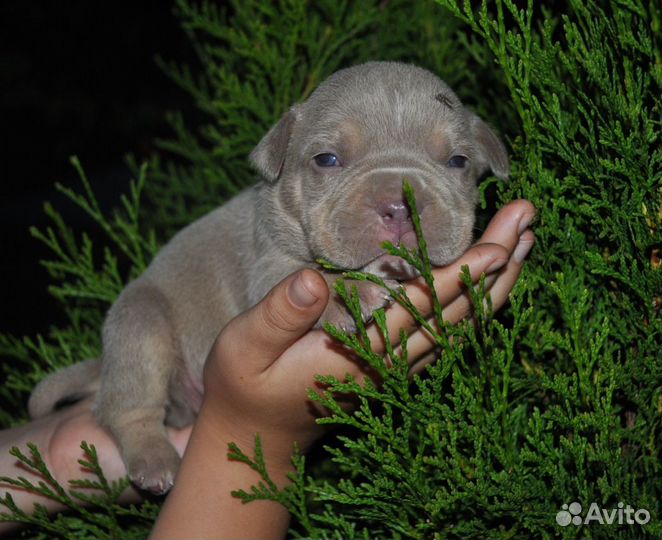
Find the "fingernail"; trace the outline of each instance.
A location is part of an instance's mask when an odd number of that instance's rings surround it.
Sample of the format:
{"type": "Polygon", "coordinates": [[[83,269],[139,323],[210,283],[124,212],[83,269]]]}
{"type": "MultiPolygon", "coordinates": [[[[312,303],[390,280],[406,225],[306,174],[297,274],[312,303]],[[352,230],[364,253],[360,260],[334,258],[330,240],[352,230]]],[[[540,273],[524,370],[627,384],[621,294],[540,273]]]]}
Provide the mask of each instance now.
{"type": "Polygon", "coordinates": [[[525,241],[521,239],[520,240],[513,253],[513,258],[517,263],[521,263],[526,257],[530,251],[534,243],[535,242],[527,240],[525,241]]]}
{"type": "Polygon", "coordinates": [[[527,213],[522,216],[518,225],[518,235],[521,235],[527,228],[530,224],[533,219],[534,215],[535,214],[531,214],[527,213]]]}
{"type": "Polygon", "coordinates": [[[304,308],[312,306],[319,298],[312,294],[306,285],[304,275],[303,277],[303,272],[299,272],[299,273],[289,287],[288,291],[290,299],[294,305],[304,308]]]}

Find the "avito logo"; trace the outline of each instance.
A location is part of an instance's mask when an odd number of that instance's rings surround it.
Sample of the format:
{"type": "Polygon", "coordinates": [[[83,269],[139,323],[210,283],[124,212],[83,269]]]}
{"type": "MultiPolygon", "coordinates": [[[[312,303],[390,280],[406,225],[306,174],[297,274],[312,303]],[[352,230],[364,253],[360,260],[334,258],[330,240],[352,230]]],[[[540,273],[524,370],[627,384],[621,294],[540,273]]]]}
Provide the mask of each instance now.
{"type": "Polygon", "coordinates": [[[562,505],[562,510],[557,513],[556,517],[556,521],[560,526],[564,527],[572,524],[577,526],[590,524],[611,525],[615,524],[622,525],[631,525],[635,524],[644,525],[650,521],[651,517],[649,511],[645,509],[634,509],[630,505],[626,505],[622,502],[618,503],[617,508],[608,509],[604,509],[594,502],[591,503],[585,516],[582,517],[582,505],[578,502],[562,505]]]}

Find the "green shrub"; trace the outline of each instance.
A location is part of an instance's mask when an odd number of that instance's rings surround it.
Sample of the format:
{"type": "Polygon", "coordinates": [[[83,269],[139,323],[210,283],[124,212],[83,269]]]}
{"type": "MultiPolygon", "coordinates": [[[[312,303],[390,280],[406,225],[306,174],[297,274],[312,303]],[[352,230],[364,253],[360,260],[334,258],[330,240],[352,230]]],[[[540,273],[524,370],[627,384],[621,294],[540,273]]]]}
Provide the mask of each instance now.
{"type": "MultiPolygon", "coordinates": [[[[424,1],[234,1],[226,11],[206,2],[197,7],[181,0],[177,11],[200,56],[202,73],[162,63],[174,80],[188,90],[208,120],[191,129],[180,115],[170,116],[175,138],[160,142],[161,153],[136,172],[138,180],[115,217],[101,216],[86,179],[82,195],[61,187],[107,230],[108,246],[95,246],[79,231],[71,231],[52,207],[53,228],[33,233],[53,250],[53,261],[45,262],[70,323],[42,338],[1,337],[0,351],[12,360],[2,392],[2,418],[7,426],[25,416],[15,403],[25,401],[32,385],[51,369],[98,354],[101,316],[129,278],[138,274],[167,236],[255,180],[245,157],[269,126],[294,102],[306,97],[320,81],[338,68],[371,59],[406,60],[430,69],[446,80],[466,102],[506,135],[512,162],[511,182],[501,185],[488,178],[482,186],[484,214],[517,197],[529,198],[538,210],[535,247],[507,307],[495,317],[477,310],[478,324],[443,329],[435,335],[441,347],[438,361],[422,377],[406,380],[402,357],[386,372],[382,389],[324,378],[332,389],[356,392],[362,407],[350,415],[323,398],[334,414],[325,421],[342,427],[311,460],[296,456],[297,472],[293,485],[280,493],[267,482],[258,487],[236,486],[243,498],[276,498],[294,514],[292,534],[312,537],[445,538],[658,538],[662,533],[662,272],[662,5],[652,0],[532,2],[523,10],[508,0],[474,2],[454,0],[424,1]],[[558,525],[555,519],[563,504],[575,502],[612,509],[620,502],[650,511],[648,525],[558,525]]],[[[143,536],[156,509],[149,504],[129,515],[111,501],[83,514],[77,509],[49,524],[43,515],[35,517],[27,534],[112,537],[121,513],[132,523],[131,535],[143,536]]],[[[366,345],[337,334],[377,368],[381,362],[366,345]]],[[[235,455],[260,467],[260,453],[233,447],[235,455]]],[[[472,296],[482,306],[480,290],[472,296]]]]}

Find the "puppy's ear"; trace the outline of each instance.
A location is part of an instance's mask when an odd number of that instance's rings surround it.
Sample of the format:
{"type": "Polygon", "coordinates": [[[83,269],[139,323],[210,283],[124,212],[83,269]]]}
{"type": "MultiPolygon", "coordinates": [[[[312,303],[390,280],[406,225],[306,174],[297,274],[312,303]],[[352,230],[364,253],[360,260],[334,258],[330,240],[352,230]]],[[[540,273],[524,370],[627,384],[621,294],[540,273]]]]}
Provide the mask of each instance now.
{"type": "Polygon", "coordinates": [[[481,119],[472,113],[471,118],[471,130],[473,138],[479,151],[480,157],[485,167],[485,173],[489,168],[494,175],[507,181],[510,168],[506,148],[494,131],[481,119]]]}
{"type": "Polygon", "coordinates": [[[253,150],[249,157],[252,164],[269,182],[274,182],[279,178],[284,162],[288,145],[294,124],[297,116],[296,107],[291,107],[281,118],[267,133],[253,150]]]}

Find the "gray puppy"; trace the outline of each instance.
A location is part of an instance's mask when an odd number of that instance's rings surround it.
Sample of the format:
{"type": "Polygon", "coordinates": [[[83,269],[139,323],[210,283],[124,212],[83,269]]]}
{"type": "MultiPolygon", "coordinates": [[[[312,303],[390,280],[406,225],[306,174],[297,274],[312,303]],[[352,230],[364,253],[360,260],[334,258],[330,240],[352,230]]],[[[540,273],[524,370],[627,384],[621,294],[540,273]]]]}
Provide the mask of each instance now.
{"type": "MultiPolygon", "coordinates": [[[[416,66],[376,61],[336,72],[304,102],[293,106],[259,143],[249,157],[264,180],[182,230],[163,248],[142,276],[128,284],[108,313],[103,329],[103,352],[101,360],[89,360],[52,375],[35,388],[28,404],[33,418],[47,414],[67,395],[98,391],[95,409],[97,419],[118,441],[130,478],[139,486],[157,493],[169,490],[180,459],[167,439],[164,425],[183,426],[192,422],[201,402],[203,365],[216,335],[230,319],[258,302],[279,280],[322,257],[345,269],[364,269],[388,279],[406,280],[417,275],[406,263],[385,254],[380,246],[385,240],[414,247],[416,238],[402,191],[403,177],[412,184],[432,262],[440,267],[456,259],[471,243],[477,193],[476,180],[489,170],[503,179],[509,174],[506,150],[492,130],[478,117],[465,109],[450,88],[435,75],[416,66]]],[[[386,303],[384,291],[372,283],[356,282],[366,317],[386,303]]],[[[352,320],[335,297],[321,318],[351,330],[352,320]]],[[[327,277],[331,285],[337,275],[327,277]]]]}

